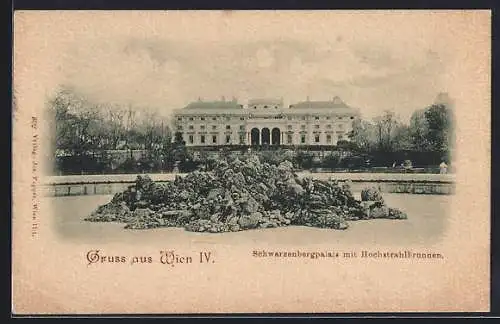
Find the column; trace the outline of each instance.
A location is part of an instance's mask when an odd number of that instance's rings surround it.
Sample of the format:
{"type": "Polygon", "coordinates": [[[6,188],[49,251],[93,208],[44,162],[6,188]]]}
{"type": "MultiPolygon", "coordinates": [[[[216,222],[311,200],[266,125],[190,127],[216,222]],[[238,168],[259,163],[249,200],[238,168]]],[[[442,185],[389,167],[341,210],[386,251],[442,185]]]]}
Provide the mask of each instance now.
{"type": "Polygon", "coordinates": [[[308,145],[314,145],[314,136],[312,126],[308,119],[307,130],[307,134],[306,143],[308,143],[308,145]]]}

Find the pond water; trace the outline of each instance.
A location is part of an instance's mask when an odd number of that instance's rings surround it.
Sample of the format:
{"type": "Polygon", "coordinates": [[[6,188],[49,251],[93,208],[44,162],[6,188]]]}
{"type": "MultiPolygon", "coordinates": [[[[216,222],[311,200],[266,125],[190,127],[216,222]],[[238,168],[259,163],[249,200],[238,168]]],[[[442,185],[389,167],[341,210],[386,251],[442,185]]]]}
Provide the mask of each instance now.
{"type": "Polygon", "coordinates": [[[296,226],[214,234],[210,233],[196,233],[188,232],[181,228],[165,228],[142,230],[128,230],[123,228],[125,224],[115,223],[99,223],[89,222],[82,220],[100,205],[109,202],[112,196],[106,195],[55,197],[46,197],[54,213],[56,230],[59,235],[66,240],[83,243],[105,243],[118,242],[126,244],[168,244],[169,242],[206,243],[230,245],[239,244],[252,244],[252,242],[266,242],[270,244],[295,244],[303,245],[341,242],[346,243],[379,244],[417,244],[422,243],[429,244],[440,240],[445,230],[449,214],[449,209],[452,196],[448,195],[421,195],[384,193],[384,198],[389,206],[403,210],[408,216],[408,220],[387,220],[383,219],[358,221],[350,222],[350,228],[344,231],[296,226]]]}

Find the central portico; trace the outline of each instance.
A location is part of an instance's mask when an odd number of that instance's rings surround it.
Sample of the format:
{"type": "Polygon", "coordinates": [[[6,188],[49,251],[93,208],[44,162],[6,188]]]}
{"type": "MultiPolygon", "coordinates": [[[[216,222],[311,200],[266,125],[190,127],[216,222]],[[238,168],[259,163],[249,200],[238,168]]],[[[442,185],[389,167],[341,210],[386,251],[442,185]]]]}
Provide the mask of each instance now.
{"type": "Polygon", "coordinates": [[[283,100],[269,99],[253,99],[248,102],[248,113],[249,113],[246,125],[248,135],[247,142],[248,143],[253,146],[264,145],[281,145],[284,141],[284,132],[286,128],[286,120],[283,110],[283,100]]]}

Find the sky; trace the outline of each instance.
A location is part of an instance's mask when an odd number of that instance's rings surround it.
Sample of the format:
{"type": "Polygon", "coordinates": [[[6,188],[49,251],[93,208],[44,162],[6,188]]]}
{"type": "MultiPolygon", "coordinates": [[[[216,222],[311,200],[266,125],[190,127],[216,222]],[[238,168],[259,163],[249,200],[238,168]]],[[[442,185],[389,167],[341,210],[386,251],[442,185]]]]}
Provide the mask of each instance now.
{"type": "Polygon", "coordinates": [[[19,19],[21,42],[31,40],[30,46],[37,44],[38,61],[31,62],[47,67],[38,87],[48,93],[60,86],[69,86],[94,101],[135,106],[158,111],[165,116],[199,98],[209,101],[235,97],[242,105],[252,98],[283,98],[286,106],[303,100],[329,100],[338,95],[350,106],[357,107],[365,118],[371,118],[387,110],[394,110],[403,120],[408,120],[414,110],[429,106],[439,92],[450,92],[450,85],[453,81],[453,70],[460,62],[455,49],[460,45],[459,28],[467,28],[467,20],[457,14],[424,11],[404,12],[373,11],[369,12],[329,11],[303,12],[239,12],[229,11],[193,12],[123,12],[62,12],[58,14],[40,13],[34,17],[19,19]]]}

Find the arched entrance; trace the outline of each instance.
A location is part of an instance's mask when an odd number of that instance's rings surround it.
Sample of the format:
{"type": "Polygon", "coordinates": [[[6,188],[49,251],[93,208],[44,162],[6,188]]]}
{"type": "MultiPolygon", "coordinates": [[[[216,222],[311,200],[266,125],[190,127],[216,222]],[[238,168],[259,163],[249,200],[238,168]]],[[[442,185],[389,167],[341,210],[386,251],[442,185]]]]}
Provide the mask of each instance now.
{"type": "Polygon", "coordinates": [[[261,132],[261,139],[262,137],[261,144],[264,145],[269,145],[270,143],[270,130],[267,128],[263,128],[261,132]]]}
{"type": "Polygon", "coordinates": [[[281,135],[280,130],[279,128],[273,128],[272,131],[271,136],[272,134],[271,138],[272,142],[271,140],[272,145],[280,145],[280,139],[281,135]]]}
{"type": "Polygon", "coordinates": [[[255,145],[253,146],[259,145],[260,136],[260,132],[258,128],[253,128],[251,131],[251,145],[255,145]]]}

